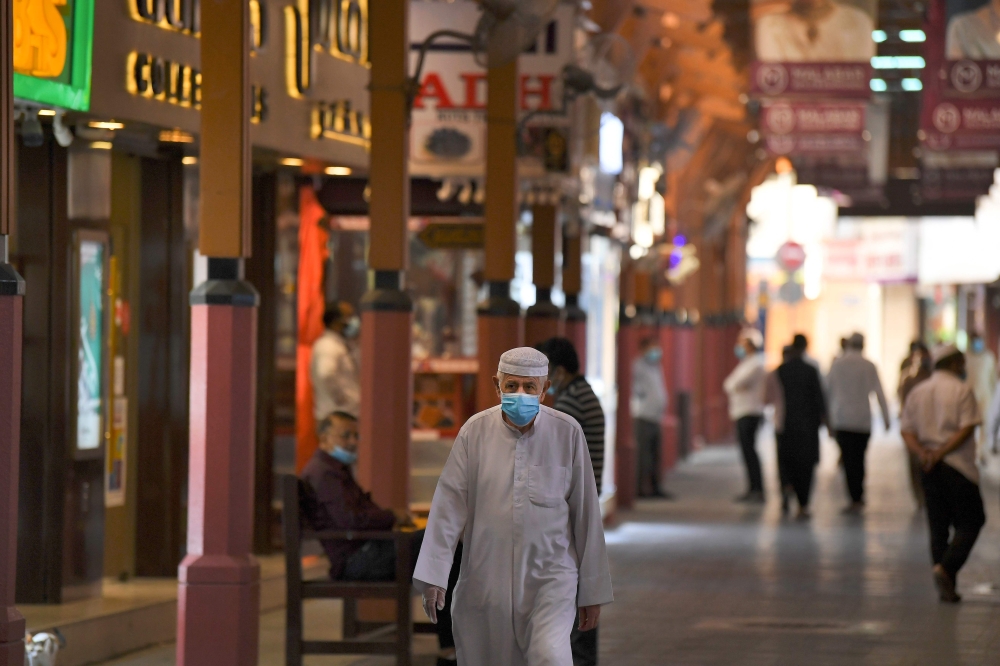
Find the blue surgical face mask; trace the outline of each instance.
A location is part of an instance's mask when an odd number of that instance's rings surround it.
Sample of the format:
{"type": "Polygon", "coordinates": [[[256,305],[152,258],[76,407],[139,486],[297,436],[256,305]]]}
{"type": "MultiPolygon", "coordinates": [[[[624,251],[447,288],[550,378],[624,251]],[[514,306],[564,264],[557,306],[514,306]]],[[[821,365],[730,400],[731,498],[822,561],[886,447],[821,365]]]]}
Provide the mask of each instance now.
{"type": "Polygon", "coordinates": [[[985,349],[985,342],[981,339],[975,339],[972,344],[972,351],[975,353],[983,353],[985,349]]]}
{"type": "Polygon", "coordinates": [[[737,344],[734,348],[734,353],[737,358],[743,360],[746,356],[746,350],[743,345],[737,344]]]}
{"type": "Polygon", "coordinates": [[[346,339],[353,339],[357,337],[360,331],[360,319],[356,314],[347,320],[343,329],[342,334],[346,339]]]}
{"type": "Polygon", "coordinates": [[[501,401],[502,411],[514,425],[521,427],[525,426],[539,413],[539,396],[522,393],[503,393],[501,401]]]}
{"type": "Polygon", "coordinates": [[[663,354],[662,349],[655,347],[646,351],[644,355],[646,359],[650,362],[659,362],[662,358],[663,354]]]}
{"type": "Polygon", "coordinates": [[[344,464],[349,466],[354,464],[357,460],[357,453],[349,451],[337,445],[330,454],[333,458],[344,464]]]}

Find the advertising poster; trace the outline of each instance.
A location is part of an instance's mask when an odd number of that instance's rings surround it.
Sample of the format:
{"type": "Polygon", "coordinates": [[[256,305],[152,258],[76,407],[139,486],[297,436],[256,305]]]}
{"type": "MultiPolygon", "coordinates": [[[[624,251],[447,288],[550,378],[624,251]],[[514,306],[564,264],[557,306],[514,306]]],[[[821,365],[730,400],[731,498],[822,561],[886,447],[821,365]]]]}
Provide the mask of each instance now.
{"type": "Polygon", "coordinates": [[[872,38],[877,16],[877,0],[801,0],[794,2],[767,0],[751,0],[751,16],[756,61],[752,67],[751,84],[754,93],[766,95],[823,95],[866,98],[870,96],[871,58],[875,55],[876,46],[872,38]]]}
{"type": "MultiPolygon", "coordinates": [[[[467,43],[447,38],[435,42],[428,50],[420,79],[420,91],[414,104],[410,137],[410,173],[415,176],[436,177],[481,177],[484,172],[486,144],[486,69],[477,63],[475,55],[467,43]]],[[[526,113],[533,110],[547,112],[533,118],[532,126],[569,127],[568,119],[560,116],[563,104],[562,69],[573,57],[574,6],[561,3],[551,21],[539,37],[535,47],[518,58],[520,109],[526,113]]],[[[471,1],[445,2],[412,2],[410,19],[411,49],[411,67],[416,67],[420,46],[429,35],[443,26],[460,33],[473,34],[481,13],[477,4],[471,1]]],[[[552,170],[564,169],[563,133],[537,132],[529,135],[530,150],[552,170]]]]}
{"type": "MultiPolygon", "coordinates": [[[[943,153],[977,151],[994,151],[1000,148],[1000,25],[1000,3],[995,0],[934,0],[929,7],[924,54],[927,63],[921,124],[921,136],[925,150],[943,153]]],[[[949,182],[964,182],[969,178],[948,178],[947,174],[935,173],[932,190],[940,190],[943,198],[948,198],[949,182]]],[[[988,181],[988,175],[984,171],[976,180],[988,181]]]]}
{"type": "Polygon", "coordinates": [[[16,98],[54,105],[78,111],[88,111],[90,102],[94,0],[13,0],[13,37],[14,94],[16,98]]]}
{"type": "Polygon", "coordinates": [[[76,446],[79,451],[93,451],[99,449],[103,440],[103,393],[104,293],[104,280],[105,243],[93,240],[81,240],[79,244],[78,267],[79,274],[78,295],[78,327],[76,377],[77,394],[76,437],[76,446]]]}

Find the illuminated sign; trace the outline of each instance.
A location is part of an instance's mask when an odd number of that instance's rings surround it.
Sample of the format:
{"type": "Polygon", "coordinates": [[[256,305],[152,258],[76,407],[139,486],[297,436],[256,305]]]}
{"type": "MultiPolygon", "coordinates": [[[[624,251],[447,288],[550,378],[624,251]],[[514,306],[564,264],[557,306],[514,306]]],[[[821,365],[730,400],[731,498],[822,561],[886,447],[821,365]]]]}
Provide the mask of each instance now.
{"type": "Polygon", "coordinates": [[[311,129],[311,137],[315,139],[322,138],[343,141],[365,147],[370,149],[371,129],[370,120],[361,112],[353,110],[349,101],[341,101],[334,103],[318,103],[313,107],[311,129]]]}
{"type": "Polygon", "coordinates": [[[294,98],[302,98],[312,85],[312,51],[327,53],[336,58],[360,65],[369,66],[368,41],[368,1],[364,0],[297,0],[294,4],[284,7],[286,43],[286,78],[288,93],[294,98]]]}
{"type": "Polygon", "coordinates": [[[90,102],[94,0],[13,0],[13,37],[14,93],[16,98],[82,111],[88,110],[90,102]]]}

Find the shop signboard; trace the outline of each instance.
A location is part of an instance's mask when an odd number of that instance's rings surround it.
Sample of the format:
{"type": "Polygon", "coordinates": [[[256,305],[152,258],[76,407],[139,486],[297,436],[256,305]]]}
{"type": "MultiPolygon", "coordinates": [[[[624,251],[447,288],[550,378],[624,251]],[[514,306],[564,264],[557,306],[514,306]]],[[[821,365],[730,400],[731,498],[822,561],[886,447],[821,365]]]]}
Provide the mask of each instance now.
{"type": "MultiPolygon", "coordinates": [[[[298,0],[248,0],[251,23],[250,68],[251,98],[251,143],[283,154],[312,158],[322,163],[358,168],[367,167],[371,127],[369,117],[368,0],[317,0],[309,3],[298,0]]],[[[94,39],[102,46],[94,52],[94,73],[91,112],[101,117],[199,134],[202,78],[200,60],[201,31],[198,1],[130,0],[126,2],[103,2],[96,5],[94,39]]]]}
{"type": "Polygon", "coordinates": [[[478,223],[430,223],[421,231],[417,234],[417,238],[427,247],[431,249],[480,249],[484,248],[485,232],[484,226],[480,220],[478,223]]]}
{"type": "Polygon", "coordinates": [[[75,356],[74,371],[75,393],[75,446],[78,456],[87,457],[100,454],[104,438],[105,400],[104,389],[106,356],[105,351],[105,264],[107,260],[107,238],[94,232],[78,232],[75,256],[75,300],[74,304],[75,322],[74,346],[75,356]]]}
{"type": "MultiPolygon", "coordinates": [[[[486,142],[486,72],[467,43],[443,38],[428,49],[421,75],[419,91],[413,107],[410,142],[410,173],[415,176],[440,177],[480,177],[484,173],[486,142]]],[[[576,18],[573,4],[560,3],[552,19],[540,35],[534,47],[518,59],[520,108],[522,112],[537,111],[532,126],[568,127],[570,123],[563,110],[562,70],[573,59],[573,32],[576,18]]],[[[473,34],[481,13],[478,4],[467,0],[455,2],[410,2],[411,67],[415,68],[420,46],[431,33],[444,27],[460,33],[473,34]]],[[[565,146],[568,142],[565,133],[535,133],[527,142],[537,146],[540,161],[548,171],[564,171],[567,167],[565,146]]]]}
{"type": "Polygon", "coordinates": [[[875,55],[875,44],[871,38],[877,16],[877,0],[834,0],[779,3],[768,0],[752,0],[750,9],[756,61],[751,68],[751,88],[755,94],[769,96],[806,95],[812,97],[852,97],[866,99],[870,97],[871,58],[875,55]]]}
{"type": "Polygon", "coordinates": [[[918,223],[903,219],[865,218],[845,218],[839,221],[840,236],[823,240],[823,279],[833,281],[850,281],[884,283],[900,283],[916,281],[918,270],[918,223]]]}
{"type": "Polygon", "coordinates": [[[87,111],[90,105],[91,91],[91,70],[94,12],[94,0],[13,0],[13,36],[14,96],[19,99],[79,111],[87,111]]]}

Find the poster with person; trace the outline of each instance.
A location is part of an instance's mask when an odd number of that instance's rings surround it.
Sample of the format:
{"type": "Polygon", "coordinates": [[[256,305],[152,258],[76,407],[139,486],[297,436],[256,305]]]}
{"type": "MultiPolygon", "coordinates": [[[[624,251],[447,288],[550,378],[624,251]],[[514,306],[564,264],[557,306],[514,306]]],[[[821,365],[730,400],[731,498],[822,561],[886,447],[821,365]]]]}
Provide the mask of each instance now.
{"type": "Polygon", "coordinates": [[[945,3],[946,13],[946,28],[945,51],[947,60],[993,60],[1000,61],[1000,0],[949,0],[945,3]]]}
{"type": "Polygon", "coordinates": [[[877,52],[872,35],[877,19],[877,0],[751,0],[751,17],[755,57],[751,81],[753,92],[764,95],[818,95],[865,98],[870,97],[871,59],[877,52]]]}

